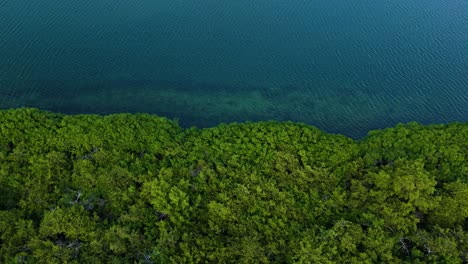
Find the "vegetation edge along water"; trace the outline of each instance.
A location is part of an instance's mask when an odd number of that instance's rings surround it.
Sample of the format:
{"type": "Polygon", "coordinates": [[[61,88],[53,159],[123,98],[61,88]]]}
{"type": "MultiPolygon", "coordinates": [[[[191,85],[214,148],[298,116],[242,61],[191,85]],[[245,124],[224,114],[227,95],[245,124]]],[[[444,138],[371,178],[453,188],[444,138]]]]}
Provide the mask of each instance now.
{"type": "Polygon", "coordinates": [[[289,122],[266,122],[222,124],[212,128],[185,130],[169,119],[147,114],[81,115],[65,115],[28,108],[0,110],[0,262],[5,263],[466,263],[468,259],[468,122],[424,126],[416,123],[400,124],[395,127],[371,132],[363,139],[356,141],[342,135],[327,134],[312,126],[289,122]]]}

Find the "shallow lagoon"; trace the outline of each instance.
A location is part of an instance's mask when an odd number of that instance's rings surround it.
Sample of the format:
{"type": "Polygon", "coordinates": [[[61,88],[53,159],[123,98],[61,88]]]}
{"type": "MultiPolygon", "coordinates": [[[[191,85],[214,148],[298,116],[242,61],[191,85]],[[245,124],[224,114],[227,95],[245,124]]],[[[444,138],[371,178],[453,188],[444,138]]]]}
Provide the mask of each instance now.
{"type": "Polygon", "coordinates": [[[0,0],[0,108],[31,106],[67,113],[148,112],[179,119],[181,125],[212,126],[221,122],[269,120],[290,120],[308,123],[330,132],[342,133],[354,137],[362,137],[368,130],[392,126],[397,122],[418,121],[424,124],[468,120],[468,2],[463,0],[329,1],[306,0],[237,0],[233,1],[211,0],[198,1],[164,0],[125,1],[121,0],[48,0],[0,0]]]}

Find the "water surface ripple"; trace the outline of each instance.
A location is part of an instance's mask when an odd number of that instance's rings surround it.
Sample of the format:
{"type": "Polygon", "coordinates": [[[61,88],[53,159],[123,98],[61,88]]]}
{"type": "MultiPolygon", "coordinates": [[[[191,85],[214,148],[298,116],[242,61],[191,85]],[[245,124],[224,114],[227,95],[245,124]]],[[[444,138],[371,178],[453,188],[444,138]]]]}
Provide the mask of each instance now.
{"type": "Polygon", "coordinates": [[[290,120],[308,123],[330,132],[342,133],[354,137],[362,137],[368,130],[392,126],[399,122],[418,121],[422,123],[436,123],[468,120],[468,2],[464,0],[406,0],[384,1],[359,0],[355,1],[324,0],[239,0],[233,1],[211,0],[146,0],[134,1],[112,0],[14,0],[0,0],[0,108],[29,106],[67,113],[149,112],[178,119],[183,126],[212,126],[221,122],[271,120],[290,120]]]}

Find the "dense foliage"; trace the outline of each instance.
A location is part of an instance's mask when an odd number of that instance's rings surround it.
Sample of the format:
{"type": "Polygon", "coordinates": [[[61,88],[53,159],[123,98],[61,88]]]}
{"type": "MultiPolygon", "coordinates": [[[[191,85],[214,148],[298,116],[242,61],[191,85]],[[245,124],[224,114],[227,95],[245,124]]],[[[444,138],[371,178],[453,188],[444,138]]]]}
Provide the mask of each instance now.
{"type": "Polygon", "coordinates": [[[266,122],[222,125],[207,129],[183,129],[168,119],[145,114],[89,115],[67,116],[32,109],[0,110],[0,262],[5,263],[328,263],[462,263],[468,261],[468,124],[455,123],[447,125],[424,126],[414,123],[380,131],[373,131],[364,139],[356,142],[344,136],[327,134],[311,126],[293,123],[266,122]]]}

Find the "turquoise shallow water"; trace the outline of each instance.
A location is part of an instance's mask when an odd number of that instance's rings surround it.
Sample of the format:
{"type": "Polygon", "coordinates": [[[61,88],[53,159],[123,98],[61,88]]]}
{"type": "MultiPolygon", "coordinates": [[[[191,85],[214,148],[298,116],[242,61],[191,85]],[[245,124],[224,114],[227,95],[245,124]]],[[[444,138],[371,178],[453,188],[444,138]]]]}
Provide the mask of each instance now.
{"type": "Polygon", "coordinates": [[[237,0],[233,1],[217,0],[146,0],[134,1],[112,0],[13,0],[0,0],[0,108],[31,106],[66,113],[148,112],[179,119],[181,125],[205,127],[223,122],[269,120],[290,120],[309,123],[329,132],[341,133],[354,137],[362,137],[368,130],[392,126],[399,122],[418,121],[425,124],[455,121],[468,121],[468,0],[359,0],[355,1],[325,0],[237,0]]]}

